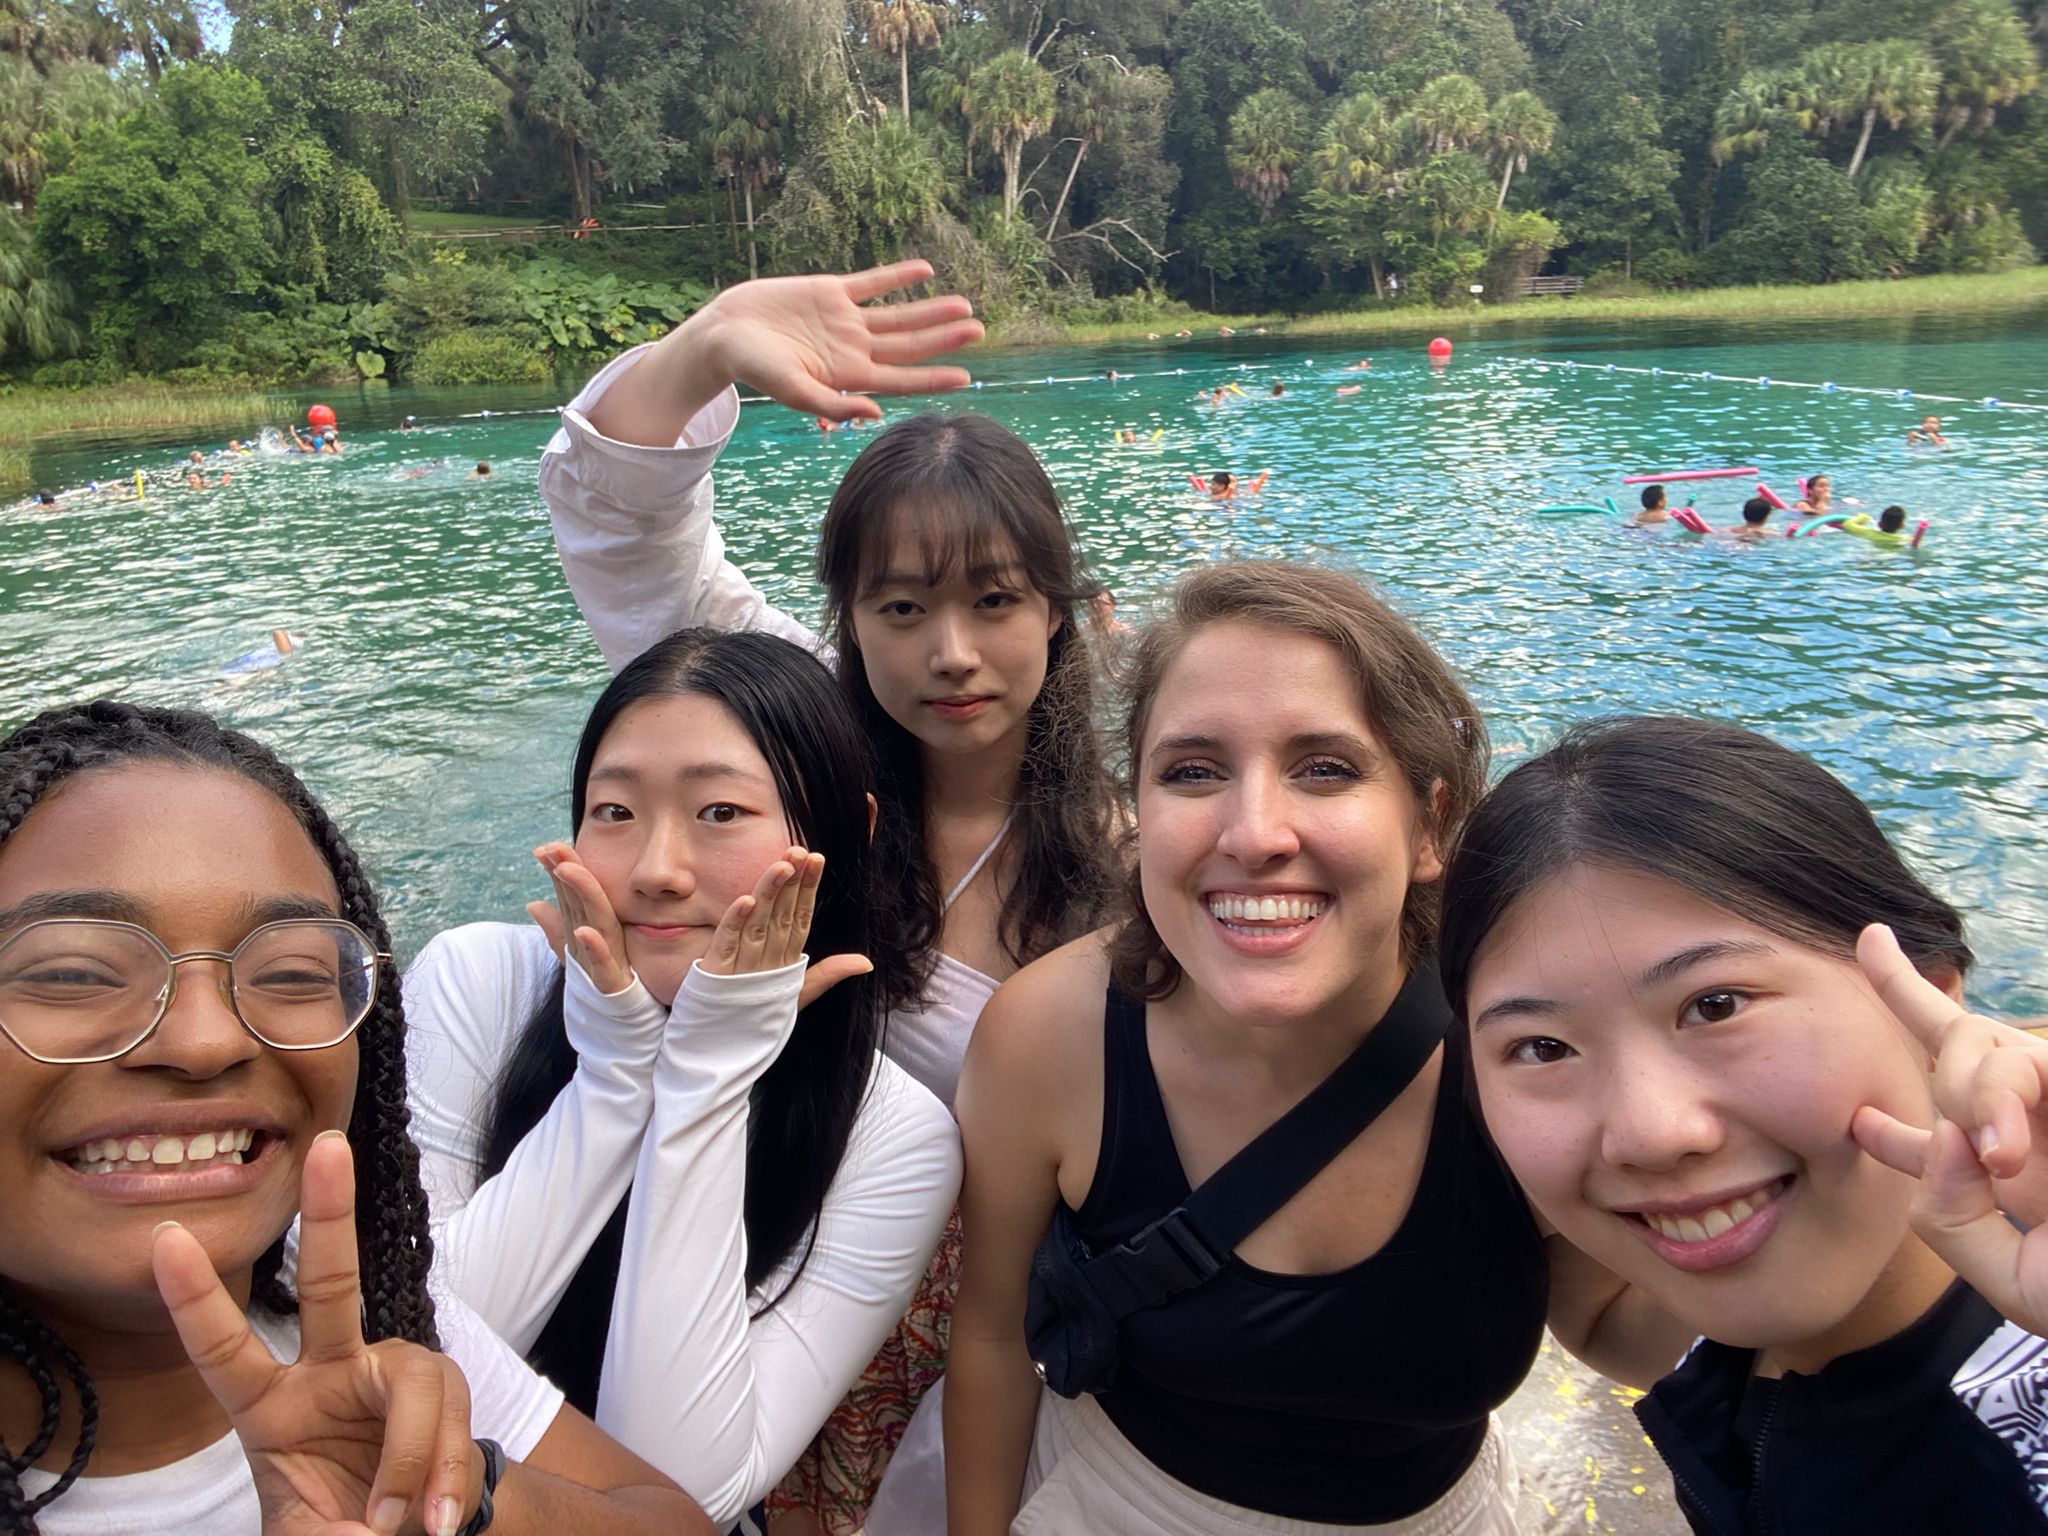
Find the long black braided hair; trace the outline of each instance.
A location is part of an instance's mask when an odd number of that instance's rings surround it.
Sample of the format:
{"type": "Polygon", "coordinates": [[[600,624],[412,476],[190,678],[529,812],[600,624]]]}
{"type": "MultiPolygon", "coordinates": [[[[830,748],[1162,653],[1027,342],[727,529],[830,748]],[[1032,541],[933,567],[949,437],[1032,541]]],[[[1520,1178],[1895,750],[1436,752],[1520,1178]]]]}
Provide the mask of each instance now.
{"type": "MultiPolygon", "coordinates": [[[[340,891],[342,915],[385,951],[390,941],[371,888],[341,832],[294,773],[269,749],[202,713],[103,701],[45,711],[0,741],[0,851],[41,799],[74,775],[144,760],[231,772],[267,790],[289,809],[320,851],[340,891]]],[[[426,1285],[432,1254],[426,1198],[419,1181],[419,1155],[408,1131],[403,1014],[395,978],[379,989],[376,1004],[355,1035],[361,1063],[347,1135],[357,1158],[357,1218],[365,1335],[371,1343],[392,1337],[438,1349],[434,1310],[426,1285]]],[[[36,1515],[82,1475],[97,1437],[98,1400],[90,1375],[78,1356],[0,1284],[0,1351],[29,1374],[42,1402],[38,1434],[18,1453],[0,1442],[0,1536],[36,1536],[36,1515]],[[21,1475],[54,1443],[61,1414],[60,1373],[77,1396],[81,1427],[73,1455],[55,1485],[32,1499],[24,1494],[21,1475]]],[[[296,1312],[297,1301],[282,1276],[283,1232],[257,1261],[251,1304],[286,1316],[296,1312]]]]}

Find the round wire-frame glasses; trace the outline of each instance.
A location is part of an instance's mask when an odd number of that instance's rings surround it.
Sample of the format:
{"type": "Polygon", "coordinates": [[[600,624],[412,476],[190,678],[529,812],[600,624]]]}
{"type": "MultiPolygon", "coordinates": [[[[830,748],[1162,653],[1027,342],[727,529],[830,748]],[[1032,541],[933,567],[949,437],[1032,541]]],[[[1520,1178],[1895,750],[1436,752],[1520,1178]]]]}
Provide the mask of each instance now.
{"type": "Polygon", "coordinates": [[[392,959],[352,924],[340,919],[296,918],[262,924],[230,951],[171,952],[151,931],[130,922],[95,918],[44,918],[25,925],[0,944],[0,1032],[31,1059],[56,1066],[113,1061],[153,1036],[175,997],[178,966],[195,961],[216,961],[224,968],[217,984],[227,1007],[248,1034],[269,1048],[286,1051],[322,1050],[346,1040],[372,1011],[378,994],[380,966],[392,959]],[[87,1048],[51,1051],[53,1040],[83,1028],[97,1031],[76,1043],[87,1048]],[[241,969],[254,965],[270,967],[252,979],[241,969]]]}

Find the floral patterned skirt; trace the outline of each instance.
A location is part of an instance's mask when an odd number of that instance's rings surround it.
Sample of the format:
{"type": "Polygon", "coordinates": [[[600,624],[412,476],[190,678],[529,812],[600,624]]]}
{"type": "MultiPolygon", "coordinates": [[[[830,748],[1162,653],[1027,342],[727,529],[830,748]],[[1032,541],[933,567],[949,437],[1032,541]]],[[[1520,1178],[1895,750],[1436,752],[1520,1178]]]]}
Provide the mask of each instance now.
{"type": "Polygon", "coordinates": [[[943,1376],[949,1348],[951,1316],[961,1277],[961,1225],[957,1209],[949,1219],[908,1311],[801,1458],[767,1500],[768,1513],[803,1510],[813,1513],[827,1536],[858,1536],[891,1458],[917,1405],[943,1376]]]}

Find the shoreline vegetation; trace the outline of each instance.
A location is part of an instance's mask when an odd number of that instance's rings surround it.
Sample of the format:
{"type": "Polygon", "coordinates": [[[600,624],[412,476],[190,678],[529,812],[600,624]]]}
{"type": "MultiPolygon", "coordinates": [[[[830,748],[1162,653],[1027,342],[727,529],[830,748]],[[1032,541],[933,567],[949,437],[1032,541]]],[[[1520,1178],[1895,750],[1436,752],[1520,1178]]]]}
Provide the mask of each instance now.
{"type": "MultiPolygon", "coordinates": [[[[1079,319],[998,332],[978,352],[987,356],[1049,347],[1141,343],[1154,332],[1165,342],[1185,328],[1198,340],[1213,339],[1219,327],[1229,326],[1243,336],[1264,325],[1269,337],[1383,337],[1448,333],[1455,339],[1537,322],[1655,323],[1692,320],[1777,322],[1786,320],[1990,312],[2048,304],[2048,265],[1977,276],[1934,276],[1810,286],[1780,286],[1541,298],[1486,305],[1434,306],[1413,304],[1318,314],[1225,316],[1163,308],[1149,318],[1100,322],[1079,319]]],[[[336,393],[352,388],[310,378],[301,385],[257,389],[143,380],[74,389],[0,385],[0,487],[19,488],[29,484],[29,448],[52,437],[73,434],[151,433],[179,427],[226,433],[246,429],[250,421],[298,420],[301,392],[318,389],[336,393]]]]}
{"type": "Polygon", "coordinates": [[[1095,322],[1081,319],[1027,328],[1013,336],[998,332],[989,345],[1000,350],[1020,350],[1049,345],[1092,345],[1145,340],[1152,332],[1169,341],[1181,329],[1193,330],[1195,339],[1213,338],[1220,325],[1243,334],[1263,325],[1271,336],[1368,336],[1441,331],[1472,333],[1530,322],[1726,320],[1732,322],[1995,311],[2048,303],[2048,266],[2034,266],[1996,274],[1927,276],[1824,284],[1627,292],[1452,305],[1404,304],[1313,314],[1214,315],[1195,311],[1161,314],[1150,319],[1095,322]]]}

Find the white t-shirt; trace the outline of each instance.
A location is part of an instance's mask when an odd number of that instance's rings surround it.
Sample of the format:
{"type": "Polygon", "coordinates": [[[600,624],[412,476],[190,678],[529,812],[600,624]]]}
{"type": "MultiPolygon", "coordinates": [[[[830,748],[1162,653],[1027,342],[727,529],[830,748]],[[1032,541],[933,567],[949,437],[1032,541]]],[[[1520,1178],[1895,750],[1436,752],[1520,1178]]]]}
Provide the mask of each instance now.
{"type": "MultiPolygon", "coordinates": [[[[158,1469],[122,1476],[82,1477],[37,1516],[38,1529],[50,1536],[260,1536],[261,1520],[256,1488],[239,1440],[232,1432],[197,1453],[158,1469]]],[[[434,1292],[438,1328],[445,1353],[463,1370],[472,1396],[472,1433],[498,1442],[512,1461],[527,1457],[559,1414],[563,1394],[534,1372],[463,1303],[436,1286],[434,1292]]],[[[257,1313],[250,1318],[254,1330],[280,1361],[297,1358],[299,1320],[257,1313]]],[[[23,1475],[24,1491],[33,1497],[55,1484],[56,1475],[31,1469],[23,1475]]]]}

